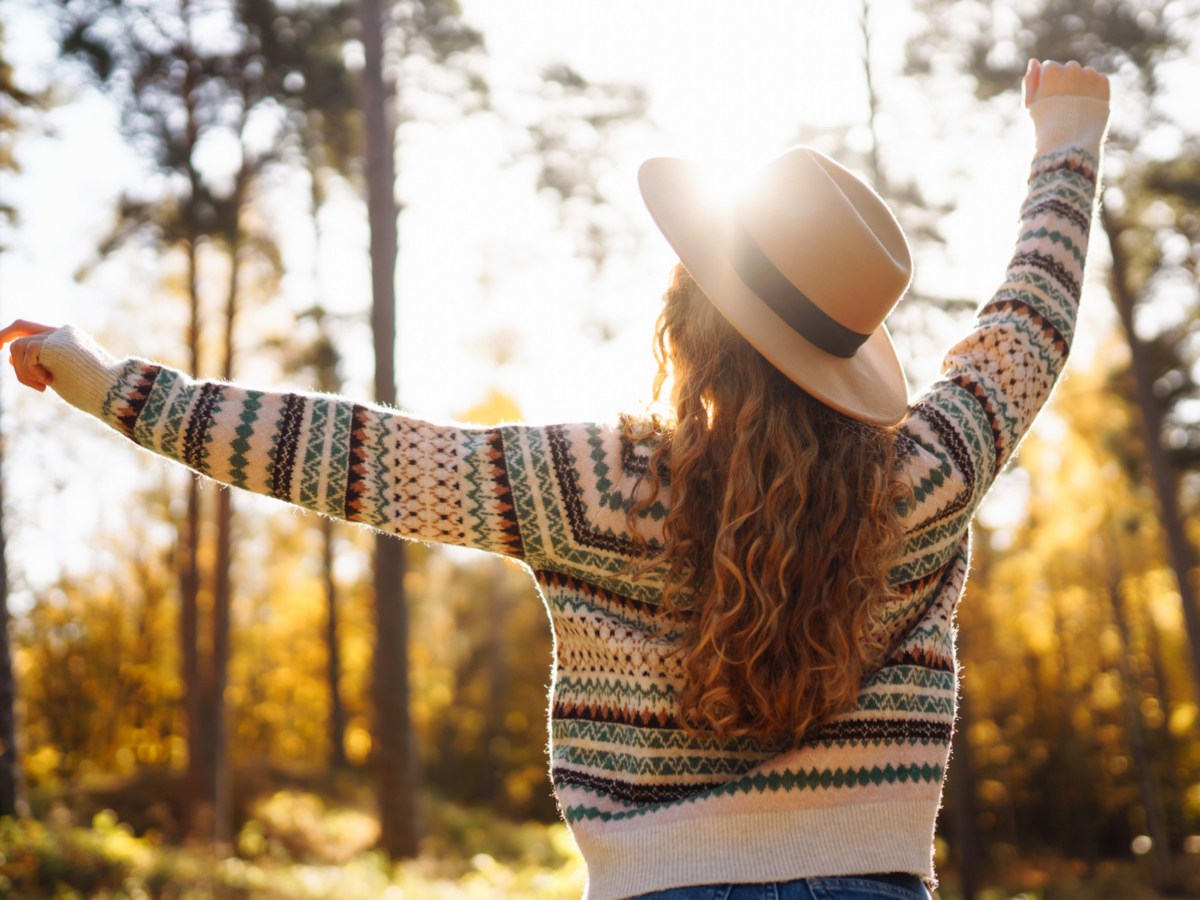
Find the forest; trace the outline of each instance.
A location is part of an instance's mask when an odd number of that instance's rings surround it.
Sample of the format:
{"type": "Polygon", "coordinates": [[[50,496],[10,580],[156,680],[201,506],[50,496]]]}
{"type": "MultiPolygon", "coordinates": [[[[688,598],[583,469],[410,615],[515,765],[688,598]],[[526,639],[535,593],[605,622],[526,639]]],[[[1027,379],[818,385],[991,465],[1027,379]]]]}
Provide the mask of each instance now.
{"type": "MultiPolygon", "coordinates": [[[[673,77],[731,85],[724,109],[777,110],[760,155],[806,142],[860,171],[896,211],[914,247],[916,279],[889,323],[918,393],[1002,274],[1032,141],[1019,99],[1027,59],[1077,59],[1112,76],[1114,101],[1077,346],[1064,379],[973,524],[971,575],[956,618],[962,691],[935,852],[940,900],[1200,897],[1200,185],[1200,3],[1195,0],[868,0],[704,6],[671,0],[656,13],[622,0],[604,6],[455,0],[6,0],[0,7],[0,315],[80,324],[116,353],[146,356],[207,377],[337,393],[480,425],[635,408],[652,380],[651,335],[668,261],[632,187],[639,159],[687,144],[662,98],[687,96],[636,55],[642,26],[673,77]],[[789,50],[797,40],[832,77],[799,89],[828,96],[779,101],[780,84],[746,85],[789,50]],[[590,28],[631,41],[590,54],[554,36],[590,28]],[[807,14],[815,26],[802,37],[780,23],[807,14]]],[[[398,540],[228,489],[159,463],[50,397],[31,396],[5,376],[0,412],[0,897],[579,898],[587,873],[550,793],[546,712],[554,648],[544,603],[524,567],[494,556],[398,540]]],[[[697,141],[740,129],[708,120],[697,141]]]]}

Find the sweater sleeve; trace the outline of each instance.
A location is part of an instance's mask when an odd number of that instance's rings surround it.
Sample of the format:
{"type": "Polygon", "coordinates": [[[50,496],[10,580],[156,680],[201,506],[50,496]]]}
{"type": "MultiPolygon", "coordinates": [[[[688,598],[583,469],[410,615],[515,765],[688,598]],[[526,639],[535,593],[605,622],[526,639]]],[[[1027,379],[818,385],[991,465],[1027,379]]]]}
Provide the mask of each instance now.
{"type": "Polygon", "coordinates": [[[433,424],[392,410],[328,395],[258,391],[230,383],[194,380],[168,367],[142,359],[116,359],[81,332],[68,326],[48,335],[40,360],[54,375],[53,387],[64,400],[106,423],[142,447],[183,464],[215,480],[407,538],[479,548],[517,558],[524,556],[513,506],[504,448],[506,430],[433,424]]]}
{"type": "Polygon", "coordinates": [[[1050,395],[1064,367],[1074,334],[1092,214],[1097,194],[1101,146],[1107,125],[1108,103],[1096,99],[1059,96],[1037,102],[1032,109],[1038,144],[1021,213],[1017,245],[999,290],[979,309],[971,331],[953,346],[944,358],[941,378],[911,406],[903,431],[910,441],[913,482],[917,492],[916,518],[925,522],[954,513],[970,515],[1010,458],[1050,395]]]}

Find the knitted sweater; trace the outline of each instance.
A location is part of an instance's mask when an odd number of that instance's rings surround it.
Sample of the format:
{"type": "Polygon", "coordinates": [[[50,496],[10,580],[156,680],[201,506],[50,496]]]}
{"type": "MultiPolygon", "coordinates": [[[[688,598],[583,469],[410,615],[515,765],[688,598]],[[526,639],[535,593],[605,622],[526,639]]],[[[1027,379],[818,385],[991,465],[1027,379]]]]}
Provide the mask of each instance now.
{"type": "MultiPolygon", "coordinates": [[[[473,428],[434,424],[387,409],[326,395],[270,392],[190,377],[141,358],[117,360],[69,326],[49,335],[41,355],[60,396],[145,447],[220,481],[407,538],[480,548],[523,561],[533,573],[549,613],[555,638],[549,768],[561,811],[588,865],[590,900],[623,897],[679,885],[905,871],[932,879],[933,836],[955,719],[957,682],[953,617],[967,575],[971,516],[1046,400],[1065,362],[1075,321],[1108,105],[1093,99],[1051,98],[1034,105],[1038,141],[1015,252],[1001,288],[980,309],[973,328],[945,357],[941,379],[913,403],[899,431],[903,466],[916,494],[906,520],[907,543],[889,578],[903,594],[884,615],[894,649],[884,665],[864,678],[857,702],[787,748],[744,738],[721,741],[690,736],[678,727],[679,661],[660,632],[661,583],[653,573],[631,580],[630,561],[638,551],[626,523],[626,508],[650,448],[628,443],[618,426],[598,424],[473,428]]],[[[669,492],[638,526],[649,539],[659,536],[669,492]]]]}

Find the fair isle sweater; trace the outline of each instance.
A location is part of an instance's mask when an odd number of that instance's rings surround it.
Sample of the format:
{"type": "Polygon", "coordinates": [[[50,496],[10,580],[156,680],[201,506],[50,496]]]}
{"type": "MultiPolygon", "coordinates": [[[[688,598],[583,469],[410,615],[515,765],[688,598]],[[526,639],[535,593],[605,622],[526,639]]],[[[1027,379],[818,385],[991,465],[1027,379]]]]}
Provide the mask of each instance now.
{"type": "MultiPolygon", "coordinates": [[[[981,307],[971,332],[946,354],[941,378],[912,404],[900,428],[901,464],[916,493],[906,519],[906,545],[890,576],[903,595],[885,611],[892,650],[885,664],[865,677],[856,703],[787,746],[747,739],[717,740],[691,736],[680,728],[676,702],[682,675],[660,615],[661,581],[652,572],[634,580],[630,563],[638,554],[625,514],[651,448],[631,445],[616,425],[579,424],[474,428],[435,424],[388,409],[327,395],[272,392],[201,380],[139,358],[117,360],[69,326],[48,336],[42,355],[59,395],[139,444],[211,478],[405,538],[480,548],[522,561],[532,572],[548,610],[555,639],[551,703],[550,774],[561,810],[587,863],[589,900],[626,897],[673,886],[904,871],[932,880],[933,837],[955,720],[957,682],[953,616],[969,570],[969,520],[1025,433],[1063,370],[1075,323],[1108,105],[1091,99],[1051,98],[1034,105],[1038,141],[1014,255],[998,292],[981,307]]],[[[660,534],[669,491],[637,526],[651,541],[660,534]]]]}

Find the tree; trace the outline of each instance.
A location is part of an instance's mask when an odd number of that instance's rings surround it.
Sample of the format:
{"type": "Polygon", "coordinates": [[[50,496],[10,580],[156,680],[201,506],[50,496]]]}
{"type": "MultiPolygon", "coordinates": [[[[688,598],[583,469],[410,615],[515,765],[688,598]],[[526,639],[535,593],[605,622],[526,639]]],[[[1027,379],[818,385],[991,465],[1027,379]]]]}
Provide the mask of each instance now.
{"type": "MultiPolygon", "coordinates": [[[[398,251],[395,153],[397,85],[391,73],[413,74],[430,64],[443,64],[452,57],[481,46],[481,37],[461,22],[458,3],[420,0],[359,0],[360,32],[363,41],[362,100],[365,132],[366,180],[372,283],[371,318],[375,357],[374,389],[376,402],[395,406],[397,397],[395,372],[396,308],[395,268],[398,251]],[[396,68],[388,68],[388,51],[396,68]]],[[[376,763],[379,772],[380,846],[394,859],[414,856],[417,848],[416,759],[409,710],[408,652],[408,621],[404,585],[406,566],[404,545],[380,533],[376,538],[374,577],[376,621],[374,688],[376,763]]]]}
{"type": "Polygon", "coordinates": [[[1108,72],[1129,74],[1117,84],[1140,95],[1140,121],[1115,122],[1107,153],[1120,160],[1101,205],[1101,221],[1112,257],[1109,290],[1123,326],[1131,360],[1134,390],[1141,412],[1149,472],[1159,504],[1162,527],[1178,585],[1192,652],[1194,685],[1200,691],[1200,614],[1192,576],[1196,552],[1186,536],[1178,496],[1177,475],[1164,444],[1164,431],[1171,418],[1156,393],[1156,381],[1166,373],[1154,371],[1143,336],[1136,327],[1140,309],[1148,307],[1173,282],[1163,268],[1196,272],[1196,222],[1187,201],[1200,193],[1196,153],[1184,151],[1166,164],[1145,148],[1146,138],[1173,135],[1187,148],[1187,126],[1162,110],[1158,102],[1164,89],[1157,71],[1162,63],[1184,59],[1195,37],[1192,25],[1200,11],[1198,3],[1163,0],[1096,0],[1082,5],[1071,0],[1046,0],[1030,5],[924,0],[918,6],[925,16],[928,28],[909,44],[909,71],[925,75],[949,64],[973,75],[981,98],[1016,89],[1028,57],[1081,60],[1108,72]],[[1168,233],[1179,235],[1190,250],[1171,261],[1158,249],[1168,233]],[[956,15],[943,14],[952,5],[956,15]],[[1167,210],[1172,221],[1161,220],[1167,210]]]}
{"type": "MultiPolygon", "coordinates": [[[[221,321],[224,331],[215,370],[226,379],[234,373],[235,324],[249,273],[272,279],[278,272],[278,254],[268,233],[249,233],[242,213],[255,199],[256,182],[268,166],[285,162],[306,99],[320,110],[345,99],[348,77],[330,62],[344,43],[345,8],[315,4],[284,11],[271,0],[233,0],[205,9],[183,0],[177,6],[112,0],[67,0],[62,53],[84,62],[98,84],[119,107],[128,139],[165,175],[161,194],[124,197],[112,236],[100,249],[105,256],[132,239],[145,240],[164,250],[180,250],[185,257],[188,307],[187,366],[193,374],[205,371],[201,347],[204,262],[223,249],[226,275],[221,321]],[[203,142],[231,141],[238,155],[233,173],[202,169],[197,153],[203,142]],[[254,125],[267,125],[268,143],[247,136],[254,125]],[[251,255],[266,264],[250,273],[251,255]]],[[[187,512],[180,530],[180,638],[188,723],[189,815],[193,829],[207,831],[220,843],[228,843],[229,795],[224,699],[228,662],[233,521],[231,494],[219,491],[215,503],[215,561],[207,576],[213,600],[207,622],[199,601],[205,578],[200,566],[201,502],[194,478],[188,484],[187,512]],[[206,623],[212,639],[200,639],[206,623]]]]}
{"type": "MultiPolygon", "coordinates": [[[[6,557],[6,536],[2,477],[0,477],[0,817],[16,815],[19,805],[20,770],[16,734],[15,698],[16,692],[10,641],[10,621],[8,605],[9,579],[6,557]]],[[[19,88],[14,79],[14,74],[4,57],[4,30],[0,24],[0,178],[17,168],[12,146],[18,126],[18,109],[36,105],[38,99],[19,88]]],[[[15,220],[15,210],[0,201],[0,252],[3,248],[4,229],[15,220]]],[[[3,442],[0,436],[0,468],[3,464],[3,442]]]]}

